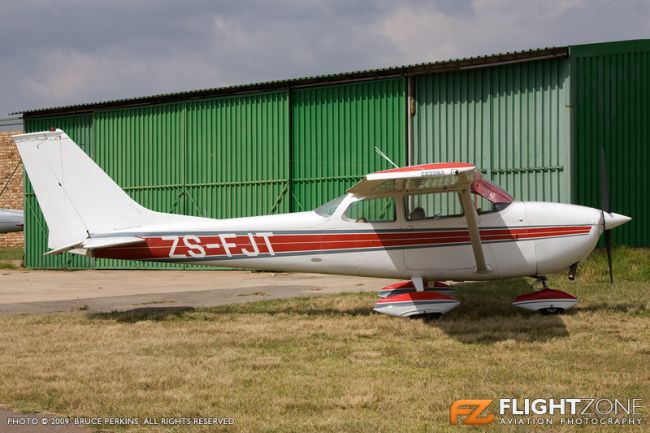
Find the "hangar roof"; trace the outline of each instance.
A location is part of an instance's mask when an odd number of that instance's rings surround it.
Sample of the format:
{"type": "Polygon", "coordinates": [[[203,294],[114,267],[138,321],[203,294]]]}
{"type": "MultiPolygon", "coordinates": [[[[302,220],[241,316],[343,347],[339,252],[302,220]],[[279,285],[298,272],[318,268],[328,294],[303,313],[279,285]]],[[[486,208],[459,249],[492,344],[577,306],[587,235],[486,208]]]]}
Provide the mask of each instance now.
{"type": "Polygon", "coordinates": [[[567,57],[569,53],[569,47],[550,47],[538,49],[503,53],[400,66],[289,79],[187,91],[121,99],[19,111],[11,114],[22,114],[26,117],[46,116],[60,114],[70,114],[88,112],[98,109],[139,106],[206,98],[253,92],[277,90],[300,87],[332,84],[355,81],[432,73],[464,70],[559,57],[567,57]]]}

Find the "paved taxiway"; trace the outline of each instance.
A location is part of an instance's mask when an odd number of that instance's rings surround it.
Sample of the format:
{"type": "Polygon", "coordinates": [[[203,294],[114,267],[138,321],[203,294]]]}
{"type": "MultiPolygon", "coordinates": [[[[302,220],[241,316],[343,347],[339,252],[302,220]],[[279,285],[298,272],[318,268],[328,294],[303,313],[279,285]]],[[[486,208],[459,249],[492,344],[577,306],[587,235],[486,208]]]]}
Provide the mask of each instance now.
{"type": "Polygon", "coordinates": [[[85,310],[102,312],[126,310],[147,307],[203,307],[272,299],[356,291],[375,291],[396,280],[297,273],[281,273],[238,271],[162,271],[106,270],[60,271],[36,270],[1,270],[0,275],[0,314],[23,313],[47,313],[63,311],[85,310]]]}

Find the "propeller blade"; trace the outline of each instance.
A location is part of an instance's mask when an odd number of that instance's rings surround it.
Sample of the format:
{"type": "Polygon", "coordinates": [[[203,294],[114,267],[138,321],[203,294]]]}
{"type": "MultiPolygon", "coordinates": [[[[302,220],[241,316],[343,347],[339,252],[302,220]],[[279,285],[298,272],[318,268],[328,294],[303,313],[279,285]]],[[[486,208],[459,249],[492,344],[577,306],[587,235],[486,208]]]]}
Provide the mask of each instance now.
{"type": "Polygon", "coordinates": [[[610,213],[610,202],[608,180],[606,163],[605,158],[605,154],[604,147],[601,147],[600,156],[600,194],[600,201],[601,209],[606,212],[610,213]]]}
{"type": "Polygon", "coordinates": [[[606,230],[604,234],[605,234],[605,242],[607,258],[609,274],[610,278],[610,285],[614,283],[613,277],[612,254],[612,253],[611,230],[606,230]]]}
{"type": "Polygon", "coordinates": [[[604,234],[605,236],[605,243],[610,280],[610,284],[613,285],[612,247],[611,231],[606,229],[605,217],[604,212],[610,213],[610,199],[606,164],[604,147],[601,147],[600,152],[600,200],[604,234]]]}

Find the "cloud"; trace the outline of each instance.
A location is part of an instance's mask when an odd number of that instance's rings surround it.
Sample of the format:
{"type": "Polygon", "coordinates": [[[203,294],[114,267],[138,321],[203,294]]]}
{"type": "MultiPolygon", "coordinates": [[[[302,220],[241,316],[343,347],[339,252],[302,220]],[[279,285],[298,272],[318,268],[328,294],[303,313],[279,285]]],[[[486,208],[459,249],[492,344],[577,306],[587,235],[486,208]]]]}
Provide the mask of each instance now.
{"type": "Polygon", "coordinates": [[[624,39],[646,37],[649,26],[647,12],[639,14],[646,2],[642,1],[622,3],[614,0],[558,0],[554,1],[540,0],[515,1],[510,0],[474,0],[464,14],[448,14],[435,3],[427,3],[401,6],[384,18],[378,26],[378,34],[387,38],[393,46],[399,47],[398,63],[410,63],[487,54],[507,51],[624,39]]]}
{"type": "Polygon", "coordinates": [[[0,116],[16,110],[153,94],[396,65],[547,46],[646,37],[650,29],[647,0],[622,2],[611,0],[437,0],[379,1],[315,0],[244,0],[237,2],[222,0],[194,0],[180,3],[170,0],[127,0],[107,2],[84,0],[23,0],[0,3],[0,40],[9,41],[0,45],[0,76],[5,84],[0,102],[0,116]]]}
{"type": "Polygon", "coordinates": [[[116,47],[97,53],[90,53],[67,49],[59,49],[43,54],[37,70],[21,80],[21,86],[26,97],[50,102],[67,104],[82,101],[90,95],[107,95],[105,97],[122,98],[150,93],[157,93],[170,89],[177,89],[179,85],[202,85],[211,80],[218,81],[218,68],[204,58],[196,56],[188,56],[182,53],[171,59],[164,55],[155,55],[139,56],[134,52],[116,47]]]}

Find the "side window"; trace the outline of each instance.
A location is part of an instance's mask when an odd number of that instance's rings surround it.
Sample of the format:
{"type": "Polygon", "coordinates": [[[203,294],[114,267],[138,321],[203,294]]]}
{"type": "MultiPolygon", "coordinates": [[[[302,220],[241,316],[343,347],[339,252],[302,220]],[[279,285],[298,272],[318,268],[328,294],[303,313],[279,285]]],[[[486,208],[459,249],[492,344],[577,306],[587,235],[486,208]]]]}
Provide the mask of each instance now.
{"type": "Polygon", "coordinates": [[[508,207],[511,203],[493,203],[477,194],[472,193],[471,197],[479,215],[494,212],[498,212],[508,207]]]}
{"type": "Polygon", "coordinates": [[[474,204],[478,214],[481,214],[493,212],[496,210],[494,204],[486,199],[477,194],[473,193],[469,196],[471,196],[473,204],[474,204]]]}
{"type": "Polygon", "coordinates": [[[452,217],[459,217],[465,215],[457,192],[443,192],[441,193],[415,194],[405,196],[405,207],[406,219],[410,221],[418,221],[428,219],[434,219],[452,217]]]}
{"type": "Polygon", "coordinates": [[[343,215],[345,219],[352,221],[364,223],[381,222],[392,222],[396,220],[396,211],[394,199],[391,197],[380,197],[382,198],[367,199],[363,199],[350,205],[343,215]]]}

